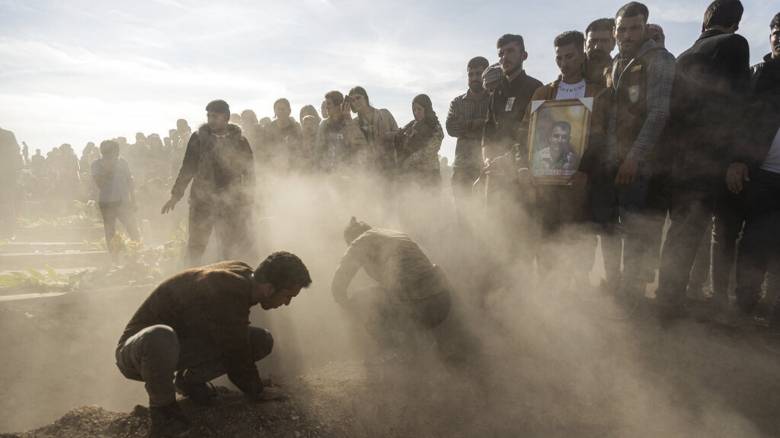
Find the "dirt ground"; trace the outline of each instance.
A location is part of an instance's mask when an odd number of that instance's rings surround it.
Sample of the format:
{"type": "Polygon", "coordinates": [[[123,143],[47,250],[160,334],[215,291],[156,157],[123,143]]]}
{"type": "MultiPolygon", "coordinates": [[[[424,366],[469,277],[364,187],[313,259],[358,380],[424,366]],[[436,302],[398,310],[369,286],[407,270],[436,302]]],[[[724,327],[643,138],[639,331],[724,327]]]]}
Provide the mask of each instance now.
{"type": "MultiPolygon", "coordinates": [[[[276,321],[277,346],[271,360],[258,366],[264,378],[270,378],[289,399],[253,405],[232,389],[224,389],[215,408],[199,408],[184,401],[182,405],[195,424],[192,437],[338,437],[609,436],[733,436],[780,437],[780,418],[775,414],[780,401],[780,341],[764,329],[745,327],[738,329],[690,320],[666,327],[641,312],[626,320],[609,298],[590,292],[551,301],[513,295],[497,295],[486,304],[478,324],[468,324],[479,341],[462,356],[444,360],[427,338],[414,356],[348,352],[330,339],[326,322],[309,321],[310,329],[295,333],[276,321]],[[294,349],[320,327],[321,338],[306,344],[305,352],[294,349]],[[303,364],[298,356],[308,352],[320,358],[303,364]]],[[[0,303],[0,388],[0,432],[2,437],[142,437],[148,432],[146,404],[143,385],[123,379],[113,365],[113,347],[128,317],[126,309],[135,307],[149,291],[140,287],[68,294],[59,297],[0,303]]],[[[444,327],[442,339],[458,328],[444,327]]]]}

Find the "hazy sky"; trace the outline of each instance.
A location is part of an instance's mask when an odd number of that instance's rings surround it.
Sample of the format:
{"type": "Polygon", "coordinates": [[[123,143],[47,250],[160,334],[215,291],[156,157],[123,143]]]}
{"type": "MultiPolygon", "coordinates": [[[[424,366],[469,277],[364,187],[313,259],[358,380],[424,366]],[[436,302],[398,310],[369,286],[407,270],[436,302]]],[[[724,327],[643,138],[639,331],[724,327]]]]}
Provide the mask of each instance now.
{"type": "MultiPolygon", "coordinates": [[[[428,93],[443,124],[451,98],[465,91],[465,63],[478,54],[496,62],[495,40],[504,33],[524,34],[528,51],[527,72],[546,83],[557,77],[552,46],[554,35],[566,30],[583,30],[592,19],[612,15],[624,1],[591,0],[503,1],[341,1],[335,0],[269,1],[68,1],[0,0],[0,127],[14,131],[18,140],[45,151],[66,141],[80,152],[86,142],[119,136],[133,137],[135,132],[166,134],[180,116],[188,119],[194,128],[204,120],[204,104],[218,97],[228,101],[234,113],[253,108],[259,116],[272,116],[272,101],[281,96],[290,98],[295,116],[303,104],[319,105],[326,90],[346,91],[353,85],[365,86],[374,106],[390,108],[400,125],[411,119],[411,100],[418,93],[428,93]]],[[[675,55],[691,45],[698,35],[707,0],[662,0],[646,2],[650,9],[650,21],[664,26],[668,47],[675,55]]],[[[750,42],[753,63],[768,52],[768,22],[780,9],[776,0],[743,0],[746,10],[740,31],[750,42]]],[[[442,153],[451,156],[455,139],[446,138],[442,153]]]]}

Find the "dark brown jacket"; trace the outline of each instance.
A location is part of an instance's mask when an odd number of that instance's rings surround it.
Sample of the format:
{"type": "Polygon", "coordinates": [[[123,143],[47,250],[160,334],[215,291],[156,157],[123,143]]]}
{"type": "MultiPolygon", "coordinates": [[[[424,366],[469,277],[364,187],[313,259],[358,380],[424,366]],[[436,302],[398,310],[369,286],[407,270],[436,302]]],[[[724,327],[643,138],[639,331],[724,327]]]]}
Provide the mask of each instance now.
{"type": "Polygon", "coordinates": [[[765,159],[780,125],[780,60],[772,58],[771,54],[764,56],[764,61],[752,67],[751,71],[752,75],[750,95],[750,102],[743,118],[749,124],[744,141],[739,142],[734,151],[731,161],[744,163],[753,169],[760,167],[765,159]]]}
{"type": "Polygon", "coordinates": [[[747,40],[740,35],[724,33],[717,30],[709,30],[702,33],[690,48],[678,56],[677,62],[673,109],[675,117],[670,120],[668,128],[669,143],[673,146],[675,178],[688,186],[700,180],[707,188],[714,179],[720,185],[731,151],[744,140],[744,133],[738,115],[744,114],[750,80],[749,49],[747,40]]]}
{"type": "Polygon", "coordinates": [[[524,143],[527,139],[527,132],[521,130],[521,123],[534,91],[544,84],[522,71],[510,82],[503,74],[500,84],[491,97],[486,124],[484,130],[482,144],[485,154],[485,158],[491,159],[513,151],[518,143],[524,143]]]}
{"type": "Polygon", "coordinates": [[[206,341],[221,349],[230,380],[243,391],[250,393],[256,390],[261,384],[253,359],[249,339],[249,321],[250,307],[256,303],[252,302],[251,293],[254,286],[253,269],[244,263],[236,261],[226,261],[220,263],[186,270],[166,280],[155,289],[138,309],[127,325],[119,341],[120,347],[130,337],[146,327],[159,324],[169,325],[174,330],[180,340],[196,338],[206,341]]]}

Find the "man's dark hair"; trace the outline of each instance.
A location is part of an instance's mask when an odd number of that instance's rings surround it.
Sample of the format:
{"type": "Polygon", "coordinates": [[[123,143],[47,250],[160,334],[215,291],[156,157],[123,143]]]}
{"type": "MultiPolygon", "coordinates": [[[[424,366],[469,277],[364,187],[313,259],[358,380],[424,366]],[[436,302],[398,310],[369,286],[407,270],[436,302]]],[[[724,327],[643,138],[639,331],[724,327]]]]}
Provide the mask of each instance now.
{"type": "Polygon", "coordinates": [[[559,127],[565,129],[570,135],[572,131],[572,129],[571,125],[569,122],[565,121],[557,121],[553,123],[550,130],[551,134],[554,129],[559,127]]]}
{"type": "Polygon", "coordinates": [[[585,39],[584,35],[578,31],[567,31],[562,33],[555,37],[554,42],[554,47],[561,47],[573,44],[579,51],[584,51],[584,47],[585,39]]]}
{"type": "Polygon", "coordinates": [[[289,109],[291,107],[290,104],[289,100],[285,98],[280,98],[276,100],[273,105],[273,108],[276,108],[277,105],[282,104],[286,104],[289,109]]]}
{"type": "Polygon", "coordinates": [[[585,33],[586,35],[591,32],[596,31],[608,31],[611,33],[613,33],[615,29],[615,18],[599,18],[590,23],[587,27],[585,33]]]}
{"type": "Polygon", "coordinates": [[[310,286],[312,282],[309,272],[307,268],[298,256],[289,252],[283,251],[273,253],[263,260],[254,272],[255,281],[269,283],[277,290],[292,287],[302,287],[306,288],[310,286]]]}
{"type": "Polygon", "coordinates": [[[340,105],[344,102],[344,97],[342,93],[336,90],[332,90],[325,94],[324,98],[327,100],[331,101],[334,105],[340,105]]]}
{"type": "Polygon", "coordinates": [[[501,49],[500,48],[508,44],[513,43],[517,43],[523,51],[525,51],[524,40],[521,35],[511,34],[505,34],[498,39],[497,44],[497,48],[501,49]]]}
{"type": "Polygon", "coordinates": [[[206,109],[207,112],[211,112],[222,113],[230,116],[230,109],[228,103],[223,100],[213,100],[207,104],[206,109]]]}
{"type": "Polygon", "coordinates": [[[350,244],[361,235],[372,228],[369,224],[358,220],[353,216],[347,226],[344,230],[343,234],[345,241],[348,245],[350,244]]]}
{"type": "Polygon", "coordinates": [[[744,10],[743,6],[740,0],[714,0],[707,8],[704,15],[702,26],[703,31],[711,28],[715,26],[720,26],[727,27],[738,26],[741,20],[744,10]]]}
{"type": "Polygon", "coordinates": [[[632,1],[622,6],[617,12],[615,18],[627,18],[639,16],[644,16],[644,22],[647,23],[649,18],[649,11],[646,5],[639,2],[632,1]]]}
{"type": "Polygon", "coordinates": [[[780,28],[780,13],[777,13],[773,18],[770,23],[770,30],[776,28],[780,28]]]}
{"type": "Polygon", "coordinates": [[[472,69],[472,68],[484,70],[488,68],[490,62],[485,58],[481,56],[478,56],[473,58],[469,61],[467,65],[467,69],[472,69]]]}
{"type": "Polygon", "coordinates": [[[99,147],[101,155],[113,155],[119,153],[119,145],[116,141],[112,140],[106,140],[101,142],[100,147],[99,147]]]}
{"type": "Polygon", "coordinates": [[[363,96],[366,101],[366,105],[370,105],[370,101],[367,93],[365,89],[361,86],[355,86],[350,90],[348,94],[351,96],[355,95],[359,95],[363,96]]]}
{"type": "Polygon", "coordinates": [[[301,108],[301,109],[299,113],[299,120],[303,120],[306,116],[310,116],[314,117],[317,121],[319,123],[321,119],[317,111],[313,105],[306,105],[301,108]]]}

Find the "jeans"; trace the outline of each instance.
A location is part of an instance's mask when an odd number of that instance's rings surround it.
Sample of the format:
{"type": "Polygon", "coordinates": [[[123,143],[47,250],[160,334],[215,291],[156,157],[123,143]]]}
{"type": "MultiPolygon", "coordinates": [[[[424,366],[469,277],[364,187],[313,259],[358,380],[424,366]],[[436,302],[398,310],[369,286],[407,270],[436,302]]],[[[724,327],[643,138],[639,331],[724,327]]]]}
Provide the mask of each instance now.
{"type": "MultiPolygon", "coordinates": [[[[145,382],[145,387],[150,399],[150,406],[165,406],[175,401],[174,372],[187,370],[187,378],[192,381],[205,383],[227,373],[219,347],[201,339],[179,339],[174,329],[166,325],[154,325],[145,328],[126,340],[116,351],[116,364],[122,374],[129,379],[145,382]]],[[[254,360],[258,361],[270,354],[273,347],[273,338],[268,330],[249,326],[249,334],[254,360]]]]}

